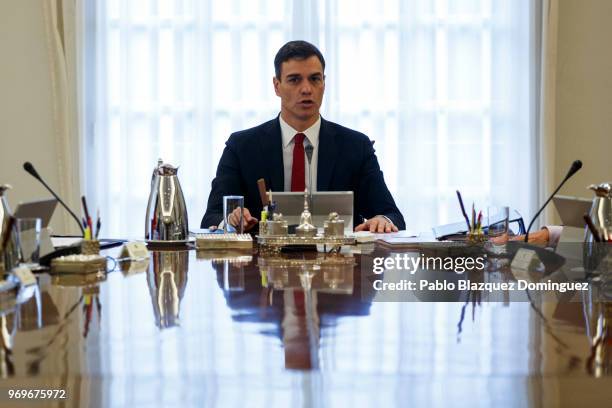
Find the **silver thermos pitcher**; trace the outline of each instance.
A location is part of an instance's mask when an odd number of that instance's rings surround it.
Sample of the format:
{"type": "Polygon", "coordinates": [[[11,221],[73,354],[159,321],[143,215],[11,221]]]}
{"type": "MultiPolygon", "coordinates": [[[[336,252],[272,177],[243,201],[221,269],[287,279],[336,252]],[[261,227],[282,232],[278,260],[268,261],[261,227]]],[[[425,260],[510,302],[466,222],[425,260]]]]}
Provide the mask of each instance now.
{"type": "Polygon", "coordinates": [[[185,241],[189,239],[188,216],[186,206],[182,190],[177,175],[178,168],[163,163],[162,159],[159,159],[157,165],[153,171],[151,183],[151,189],[146,214],[145,235],[145,239],[151,241],[185,241]]]}
{"type": "Polygon", "coordinates": [[[5,196],[6,191],[12,188],[9,184],[0,185],[0,245],[5,244],[4,248],[0,248],[0,262],[2,264],[4,270],[8,271],[18,264],[20,257],[18,236],[15,229],[15,226],[10,227],[10,218],[12,215],[6,195],[5,196]]]}
{"type": "MultiPolygon", "coordinates": [[[[591,219],[600,236],[604,242],[612,238],[612,190],[611,183],[602,183],[598,185],[590,185],[588,188],[594,191],[596,195],[594,199],[590,212],[591,219]]],[[[594,239],[592,234],[587,227],[585,241],[589,242],[593,242],[594,239]]]]}

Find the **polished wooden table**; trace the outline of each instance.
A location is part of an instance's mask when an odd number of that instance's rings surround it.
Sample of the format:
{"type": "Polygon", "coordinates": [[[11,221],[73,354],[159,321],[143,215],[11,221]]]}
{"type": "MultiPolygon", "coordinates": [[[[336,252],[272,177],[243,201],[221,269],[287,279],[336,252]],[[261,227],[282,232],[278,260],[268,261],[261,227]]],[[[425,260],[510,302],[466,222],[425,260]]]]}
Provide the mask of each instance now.
{"type": "MultiPolygon", "coordinates": [[[[174,407],[197,406],[239,407],[248,406],[500,406],[610,406],[612,396],[610,338],[595,340],[597,327],[608,324],[612,311],[607,303],[555,302],[488,302],[472,297],[456,302],[381,302],[362,287],[362,256],[299,253],[281,257],[246,251],[153,251],[150,262],[108,266],[116,270],[104,274],[61,276],[43,274],[39,276],[40,292],[18,308],[2,313],[1,406],[174,407]],[[67,399],[48,401],[8,400],[8,389],[65,389],[67,399]]],[[[376,246],[374,254],[389,255],[389,251],[376,246]]],[[[119,250],[111,250],[108,255],[118,258],[119,250]]]]}

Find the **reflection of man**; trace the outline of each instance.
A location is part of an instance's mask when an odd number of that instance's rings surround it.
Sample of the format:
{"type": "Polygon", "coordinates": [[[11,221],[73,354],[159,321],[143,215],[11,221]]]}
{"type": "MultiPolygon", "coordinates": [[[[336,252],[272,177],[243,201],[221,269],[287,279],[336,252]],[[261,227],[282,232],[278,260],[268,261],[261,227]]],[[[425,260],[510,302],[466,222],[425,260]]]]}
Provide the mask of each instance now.
{"type": "MultiPolygon", "coordinates": [[[[225,270],[222,263],[213,263],[219,288],[224,289],[226,280],[235,281],[235,274],[240,274],[243,278],[242,291],[223,291],[227,304],[232,311],[232,320],[239,322],[266,323],[264,334],[276,336],[282,341],[286,369],[309,369],[318,367],[321,329],[335,327],[342,318],[365,316],[369,314],[375,292],[371,285],[362,286],[360,258],[355,258],[356,264],[339,267],[337,263],[326,264],[322,262],[318,271],[310,277],[310,283],[300,275],[300,269],[311,272],[316,271],[297,267],[278,266],[275,274],[271,273],[270,268],[263,269],[259,266],[262,255],[253,257],[252,261],[236,269],[225,270]],[[340,290],[331,289],[333,285],[338,285],[340,290]]],[[[310,260],[318,258],[316,253],[298,253],[284,256],[281,259],[305,259],[310,260]]]]}
{"type": "Polygon", "coordinates": [[[257,179],[264,178],[268,187],[275,191],[303,191],[307,186],[314,191],[354,191],[355,219],[356,230],[367,230],[381,232],[390,232],[405,228],[404,220],[386,185],[370,140],[363,134],[325,120],[319,114],[325,88],[325,61],[319,50],[313,45],[303,41],[293,41],[284,45],[275,56],[275,76],[273,80],[275,92],[281,99],[281,111],[278,117],[259,126],[232,134],[227,142],[213,182],[206,212],[201,223],[202,227],[218,225],[222,219],[222,196],[236,194],[245,196],[245,207],[243,213],[246,229],[251,229],[259,221],[252,215],[260,213],[262,207],[257,187],[257,179]],[[308,165],[304,149],[313,146],[312,163],[312,186],[308,185],[308,165]]]}

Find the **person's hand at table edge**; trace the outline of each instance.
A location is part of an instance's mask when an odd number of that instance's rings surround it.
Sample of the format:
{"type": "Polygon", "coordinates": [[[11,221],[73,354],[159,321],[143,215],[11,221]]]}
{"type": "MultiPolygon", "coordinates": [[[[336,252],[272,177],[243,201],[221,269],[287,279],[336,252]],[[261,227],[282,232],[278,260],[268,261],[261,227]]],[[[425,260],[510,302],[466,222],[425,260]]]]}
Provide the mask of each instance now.
{"type": "MultiPolygon", "coordinates": [[[[258,223],[258,219],[252,216],[251,216],[250,212],[247,208],[243,208],[243,215],[244,231],[247,231],[251,229],[258,223]]],[[[229,218],[229,224],[234,227],[238,227],[240,212],[240,208],[236,208],[232,213],[229,218]]],[[[221,227],[217,226],[210,226],[208,230],[213,231],[221,227]]]]}
{"type": "MultiPolygon", "coordinates": [[[[242,212],[244,227],[244,231],[247,231],[251,229],[258,223],[258,219],[251,216],[250,211],[246,208],[242,208],[242,212]]],[[[240,208],[236,208],[232,213],[229,218],[229,222],[232,226],[237,227],[239,223],[240,212],[240,208]]]]}
{"type": "Polygon", "coordinates": [[[379,215],[372,218],[366,220],[361,224],[355,227],[355,232],[362,231],[369,231],[373,233],[385,233],[398,232],[398,228],[393,224],[393,222],[386,217],[381,215],[379,215]]]}

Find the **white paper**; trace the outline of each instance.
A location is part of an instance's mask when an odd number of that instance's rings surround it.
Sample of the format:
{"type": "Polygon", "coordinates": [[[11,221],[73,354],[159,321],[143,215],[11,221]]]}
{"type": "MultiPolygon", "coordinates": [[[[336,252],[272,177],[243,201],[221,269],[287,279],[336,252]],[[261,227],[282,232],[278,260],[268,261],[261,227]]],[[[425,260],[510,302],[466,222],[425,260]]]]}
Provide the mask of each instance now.
{"type": "Polygon", "coordinates": [[[54,248],[58,248],[63,247],[70,246],[83,240],[83,238],[81,237],[51,237],[51,240],[54,248]]]}

